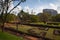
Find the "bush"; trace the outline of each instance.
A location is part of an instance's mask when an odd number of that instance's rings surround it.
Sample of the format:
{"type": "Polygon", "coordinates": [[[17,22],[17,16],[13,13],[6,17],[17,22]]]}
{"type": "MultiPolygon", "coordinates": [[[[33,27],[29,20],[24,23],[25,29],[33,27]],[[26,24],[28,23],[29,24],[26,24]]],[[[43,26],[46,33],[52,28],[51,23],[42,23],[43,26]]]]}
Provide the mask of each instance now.
{"type": "Polygon", "coordinates": [[[59,25],[60,23],[60,22],[51,22],[46,24],[53,25],[51,24],[55,25],[59,25]]]}

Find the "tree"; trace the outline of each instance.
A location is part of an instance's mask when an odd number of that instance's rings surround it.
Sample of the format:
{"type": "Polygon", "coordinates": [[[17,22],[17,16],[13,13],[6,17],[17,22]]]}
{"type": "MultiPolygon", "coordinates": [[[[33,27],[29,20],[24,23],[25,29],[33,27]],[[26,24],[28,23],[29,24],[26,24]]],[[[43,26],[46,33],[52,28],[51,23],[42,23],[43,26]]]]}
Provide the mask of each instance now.
{"type": "Polygon", "coordinates": [[[30,18],[30,15],[22,10],[21,9],[21,13],[20,11],[17,16],[18,16],[22,24],[23,23],[25,22],[26,24],[27,22],[30,18]]]}
{"type": "Polygon", "coordinates": [[[52,22],[55,22],[56,21],[55,16],[52,16],[51,19],[52,22]]]}
{"type": "Polygon", "coordinates": [[[8,12],[10,4],[12,1],[18,1],[16,0],[0,0],[0,13],[1,17],[0,15],[2,22],[2,33],[4,28],[4,23],[6,22],[6,18],[8,13],[12,13],[10,12],[12,11],[21,3],[27,1],[25,0],[19,0],[19,3],[13,8],[8,12]],[[4,16],[3,18],[4,14],[6,14],[5,17],[4,16]]]}
{"type": "Polygon", "coordinates": [[[14,14],[7,14],[6,21],[7,22],[16,21],[17,16],[14,14]]]}
{"type": "MultiPolygon", "coordinates": [[[[4,22],[8,22],[15,21],[17,17],[15,14],[7,14],[6,21],[4,22]]],[[[6,14],[5,15],[4,13],[3,18],[5,18],[6,14]]],[[[1,19],[0,22],[2,22],[1,19]]]]}
{"type": "Polygon", "coordinates": [[[39,16],[40,21],[44,22],[45,23],[49,21],[50,19],[50,17],[51,15],[47,13],[41,13],[39,16]]]}
{"type": "Polygon", "coordinates": [[[57,16],[52,16],[52,21],[56,22],[60,22],[60,14],[55,15],[57,16]]]}
{"type": "Polygon", "coordinates": [[[21,11],[18,15],[19,19],[25,23],[26,24],[27,23],[34,22],[38,22],[39,20],[38,16],[36,15],[32,15],[27,13],[22,10],[21,11]]]}
{"type": "Polygon", "coordinates": [[[30,15],[30,18],[31,22],[39,22],[39,17],[36,15],[30,15]]]}

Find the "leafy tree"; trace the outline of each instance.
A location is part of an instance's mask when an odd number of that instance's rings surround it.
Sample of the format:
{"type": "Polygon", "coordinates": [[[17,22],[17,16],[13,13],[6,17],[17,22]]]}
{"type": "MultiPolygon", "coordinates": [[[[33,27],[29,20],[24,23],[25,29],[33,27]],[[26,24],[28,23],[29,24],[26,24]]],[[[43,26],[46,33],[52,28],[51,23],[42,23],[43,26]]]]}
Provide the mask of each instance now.
{"type": "Polygon", "coordinates": [[[17,17],[16,15],[12,14],[8,14],[6,19],[6,23],[7,22],[15,21],[17,17]]]}
{"type": "Polygon", "coordinates": [[[52,22],[55,22],[56,21],[55,16],[52,16],[51,19],[52,22]]]}
{"type": "Polygon", "coordinates": [[[12,1],[18,1],[16,0],[0,0],[0,13],[1,17],[0,15],[1,18],[0,18],[2,21],[2,33],[4,28],[4,23],[6,22],[6,18],[8,13],[12,13],[10,12],[12,11],[21,3],[27,1],[25,0],[19,0],[19,3],[13,8],[8,12],[10,4],[12,1]],[[5,18],[4,16],[3,18],[4,14],[6,14],[5,18]]]}
{"type": "Polygon", "coordinates": [[[56,22],[60,22],[60,14],[55,15],[57,16],[52,16],[52,21],[56,22]]]}
{"type": "Polygon", "coordinates": [[[39,16],[40,21],[44,22],[45,23],[49,21],[50,19],[50,17],[51,15],[47,13],[41,13],[39,16]]]}
{"type": "MultiPolygon", "coordinates": [[[[15,21],[17,17],[15,14],[7,14],[6,21],[7,22],[15,21]]],[[[5,15],[4,13],[3,18],[5,18],[6,14],[5,15]]],[[[0,22],[2,22],[1,19],[0,22]]]]}
{"type": "Polygon", "coordinates": [[[36,15],[30,15],[30,18],[31,22],[39,22],[39,17],[36,15]]]}
{"type": "Polygon", "coordinates": [[[27,13],[22,10],[21,11],[18,15],[19,19],[22,21],[26,23],[34,22],[38,22],[39,20],[38,16],[36,15],[32,15],[27,13]]]}
{"type": "Polygon", "coordinates": [[[18,16],[22,23],[23,20],[23,24],[25,22],[26,23],[30,18],[29,14],[25,12],[22,10],[20,10],[22,11],[18,13],[18,16]]]}
{"type": "Polygon", "coordinates": [[[57,14],[55,18],[57,22],[60,22],[60,14],[57,14]]]}

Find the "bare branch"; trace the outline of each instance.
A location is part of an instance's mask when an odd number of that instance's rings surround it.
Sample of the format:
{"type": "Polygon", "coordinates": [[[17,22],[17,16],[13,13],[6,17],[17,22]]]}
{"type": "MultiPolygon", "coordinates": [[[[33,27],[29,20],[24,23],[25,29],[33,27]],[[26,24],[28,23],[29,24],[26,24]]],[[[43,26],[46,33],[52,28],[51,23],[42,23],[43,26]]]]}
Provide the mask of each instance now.
{"type": "Polygon", "coordinates": [[[9,11],[9,13],[15,9],[21,2],[21,0],[14,8],[9,11]]]}

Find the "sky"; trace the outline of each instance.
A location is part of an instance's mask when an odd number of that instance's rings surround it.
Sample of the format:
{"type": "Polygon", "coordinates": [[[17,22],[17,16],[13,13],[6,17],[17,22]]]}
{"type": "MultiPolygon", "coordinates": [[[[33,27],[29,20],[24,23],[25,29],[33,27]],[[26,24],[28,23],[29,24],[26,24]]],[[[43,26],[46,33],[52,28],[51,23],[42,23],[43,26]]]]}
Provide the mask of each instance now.
{"type": "MultiPolygon", "coordinates": [[[[53,9],[58,11],[59,14],[60,12],[60,0],[26,0],[26,2],[22,3],[15,9],[13,10],[17,13],[21,10],[23,9],[26,13],[28,11],[30,14],[33,10],[35,13],[35,14],[39,13],[43,11],[43,9],[53,9]]],[[[11,4],[10,9],[11,9],[20,1],[15,1],[11,3],[14,3],[12,4],[11,4]]]]}

